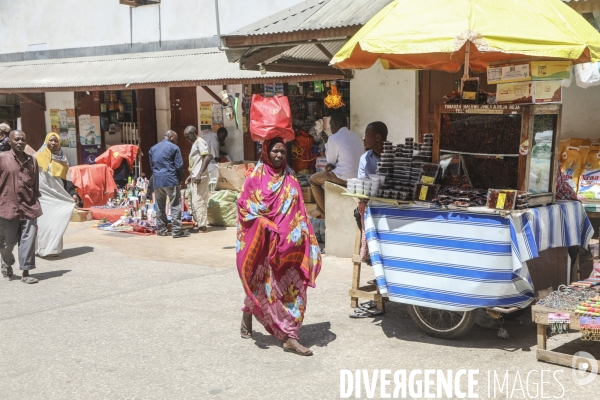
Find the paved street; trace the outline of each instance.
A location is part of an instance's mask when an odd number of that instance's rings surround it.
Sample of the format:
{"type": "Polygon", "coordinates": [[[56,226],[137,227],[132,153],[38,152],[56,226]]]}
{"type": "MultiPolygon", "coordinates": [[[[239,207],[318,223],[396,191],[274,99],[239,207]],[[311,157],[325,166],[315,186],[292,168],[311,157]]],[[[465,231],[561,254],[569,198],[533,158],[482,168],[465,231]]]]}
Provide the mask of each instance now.
{"type": "MultiPolygon", "coordinates": [[[[65,239],[65,253],[57,259],[38,259],[38,267],[33,276],[41,279],[38,285],[24,285],[17,279],[0,281],[0,323],[4,340],[0,349],[0,399],[334,399],[340,397],[340,370],[407,369],[480,369],[478,391],[480,398],[487,398],[487,371],[509,372],[511,389],[518,370],[524,386],[527,373],[532,370],[565,371],[556,374],[565,391],[564,399],[597,399],[600,378],[588,386],[580,387],[573,383],[570,369],[537,362],[535,358],[536,334],[535,326],[527,315],[505,323],[511,339],[498,339],[496,330],[475,326],[468,337],[457,341],[436,340],[425,335],[414,325],[401,305],[388,303],[388,312],[382,318],[357,320],[349,318],[350,260],[326,257],[315,289],[310,291],[305,323],[300,332],[301,341],[315,352],[313,357],[299,357],[282,351],[280,343],[255,322],[253,340],[243,340],[239,337],[242,291],[235,265],[234,228],[222,229],[180,240],[166,238],[104,233],[90,228],[91,223],[71,223],[65,239]]],[[[545,376],[544,397],[561,397],[562,389],[551,374],[545,376]]],[[[570,334],[549,340],[550,348],[572,339],[577,335],[570,334]]],[[[539,372],[528,384],[532,398],[540,381],[539,372]]],[[[513,398],[527,398],[519,390],[513,398]]]]}

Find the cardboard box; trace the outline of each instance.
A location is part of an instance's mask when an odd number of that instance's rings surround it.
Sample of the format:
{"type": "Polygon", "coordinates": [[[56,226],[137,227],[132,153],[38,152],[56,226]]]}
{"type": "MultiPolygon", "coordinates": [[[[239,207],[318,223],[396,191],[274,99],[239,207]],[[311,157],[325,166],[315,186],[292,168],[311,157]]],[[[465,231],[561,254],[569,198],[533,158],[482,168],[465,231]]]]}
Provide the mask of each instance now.
{"type": "Polygon", "coordinates": [[[302,191],[302,196],[304,200],[304,203],[313,203],[315,202],[310,185],[309,187],[301,187],[302,191]]]}
{"type": "Polygon", "coordinates": [[[514,83],[503,83],[497,85],[496,100],[497,104],[522,104],[533,103],[534,89],[534,84],[531,82],[518,82],[514,83]]]}
{"type": "Polygon", "coordinates": [[[92,215],[91,211],[83,209],[74,209],[70,222],[84,222],[92,220],[92,215]]]}
{"type": "Polygon", "coordinates": [[[551,103],[562,103],[562,82],[559,80],[555,81],[538,81],[534,82],[534,103],[538,104],[551,103]]]}
{"type": "Polygon", "coordinates": [[[531,80],[531,68],[529,63],[522,63],[518,64],[507,64],[492,66],[488,66],[487,71],[487,80],[488,84],[492,84],[507,83],[531,80]]]}
{"type": "Polygon", "coordinates": [[[572,64],[571,61],[531,61],[531,72],[532,80],[557,80],[570,79],[570,73],[572,64]]]}
{"type": "Polygon", "coordinates": [[[218,181],[216,187],[217,190],[227,190],[242,191],[246,176],[247,171],[254,169],[255,165],[254,161],[242,161],[238,162],[221,163],[217,164],[218,172],[218,181]]]}

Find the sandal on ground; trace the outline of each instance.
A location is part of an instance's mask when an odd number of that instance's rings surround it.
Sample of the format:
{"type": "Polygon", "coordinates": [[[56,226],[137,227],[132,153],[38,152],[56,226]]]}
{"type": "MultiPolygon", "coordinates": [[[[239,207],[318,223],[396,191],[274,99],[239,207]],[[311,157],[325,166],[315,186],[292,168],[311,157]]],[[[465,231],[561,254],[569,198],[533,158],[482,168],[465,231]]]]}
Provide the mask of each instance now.
{"type": "Polygon", "coordinates": [[[252,338],[252,334],[245,326],[241,326],[240,329],[240,334],[242,339],[250,339],[252,338]]]}
{"type": "Polygon", "coordinates": [[[26,277],[22,277],[21,282],[28,284],[33,284],[38,283],[38,279],[34,278],[30,276],[26,277]]]}
{"type": "Polygon", "coordinates": [[[173,235],[173,238],[181,238],[188,237],[190,236],[190,232],[186,231],[183,231],[176,235],[173,235]]]}
{"type": "Polygon", "coordinates": [[[9,278],[13,275],[13,271],[12,267],[7,265],[6,265],[3,261],[1,267],[2,276],[8,278],[9,278]]]}
{"type": "Polygon", "coordinates": [[[361,318],[370,318],[384,314],[383,313],[383,312],[379,310],[378,310],[369,311],[358,308],[360,309],[355,309],[353,314],[349,314],[349,317],[358,319],[361,318]]]}
{"type": "Polygon", "coordinates": [[[288,348],[290,347],[283,346],[283,351],[293,353],[302,356],[312,356],[313,354],[313,353],[309,348],[308,352],[303,353],[293,348],[288,348]]]}
{"type": "Polygon", "coordinates": [[[375,301],[368,301],[359,305],[359,308],[363,310],[368,311],[376,308],[377,306],[377,302],[375,301]]]}
{"type": "Polygon", "coordinates": [[[198,232],[202,233],[206,233],[208,232],[208,228],[205,226],[201,227],[198,227],[198,232]]]}

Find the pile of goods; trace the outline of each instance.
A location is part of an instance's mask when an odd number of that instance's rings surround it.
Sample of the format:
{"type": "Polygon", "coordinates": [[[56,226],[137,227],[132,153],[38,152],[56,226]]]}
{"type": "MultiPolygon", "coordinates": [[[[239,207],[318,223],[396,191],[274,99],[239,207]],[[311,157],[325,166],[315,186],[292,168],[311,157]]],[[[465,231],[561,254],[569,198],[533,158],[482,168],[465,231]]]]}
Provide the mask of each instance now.
{"type": "Polygon", "coordinates": [[[425,134],[423,143],[414,142],[413,138],[406,138],[403,145],[395,145],[390,142],[385,142],[381,160],[378,164],[377,172],[381,185],[377,193],[378,197],[401,200],[406,201],[411,199],[415,190],[415,185],[420,182],[433,183],[437,178],[439,166],[435,164],[430,164],[432,155],[433,134],[425,134]]]}
{"type": "Polygon", "coordinates": [[[477,206],[485,206],[487,201],[486,191],[482,189],[470,189],[467,184],[467,188],[463,187],[458,187],[454,186],[446,187],[440,190],[437,197],[432,202],[432,204],[440,206],[447,206],[451,205],[457,207],[463,208],[477,206]]]}
{"type": "Polygon", "coordinates": [[[558,155],[562,173],[569,184],[577,194],[580,200],[588,202],[596,202],[600,201],[600,143],[594,142],[590,139],[565,139],[560,141],[559,153],[558,155]]]}

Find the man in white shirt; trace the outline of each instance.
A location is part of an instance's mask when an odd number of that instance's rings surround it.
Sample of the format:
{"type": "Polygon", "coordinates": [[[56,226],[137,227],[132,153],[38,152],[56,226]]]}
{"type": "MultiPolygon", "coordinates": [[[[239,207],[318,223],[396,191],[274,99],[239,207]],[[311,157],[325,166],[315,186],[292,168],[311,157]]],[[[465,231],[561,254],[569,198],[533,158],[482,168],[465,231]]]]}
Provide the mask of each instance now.
{"type": "Polygon", "coordinates": [[[359,135],[351,131],[347,127],[347,118],[343,113],[339,112],[334,114],[330,117],[330,127],[332,134],[326,145],[326,151],[327,165],[325,171],[313,174],[310,179],[311,189],[317,205],[317,208],[309,213],[313,218],[325,219],[325,207],[324,190],[322,186],[327,182],[331,182],[339,185],[346,186],[347,179],[356,178],[358,173],[359,162],[364,150],[363,143],[359,135]]]}
{"type": "Polygon", "coordinates": [[[228,135],[227,129],[221,126],[216,133],[211,131],[206,132],[202,134],[202,138],[206,141],[210,153],[212,157],[212,159],[208,168],[209,175],[217,179],[217,165],[220,161],[222,157],[227,156],[227,154],[220,151],[220,146],[224,145],[224,142],[228,135]]]}
{"type": "Polygon", "coordinates": [[[189,158],[189,176],[184,183],[190,187],[190,199],[191,211],[198,228],[198,231],[204,233],[208,231],[207,227],[208,223],[207,218],[207,208],[209,197],[209,175],[207,171],[208,166],[213,157],[209,151],[208,143],[202,138],[198,136],[197,129],[193,126],[188,126],[184,131],[185,138],[192,143],[189,158]]]}

